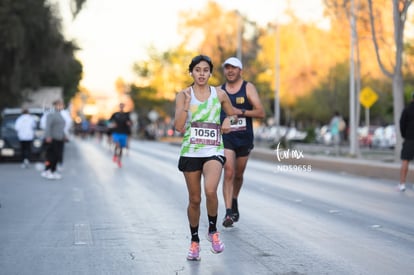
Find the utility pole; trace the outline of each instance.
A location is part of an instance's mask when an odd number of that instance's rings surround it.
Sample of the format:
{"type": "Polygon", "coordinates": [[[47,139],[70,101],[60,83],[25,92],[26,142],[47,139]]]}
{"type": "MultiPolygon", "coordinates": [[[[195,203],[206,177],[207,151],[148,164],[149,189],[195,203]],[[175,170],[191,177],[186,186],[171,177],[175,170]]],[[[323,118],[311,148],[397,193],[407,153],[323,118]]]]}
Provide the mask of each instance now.
{"type": "Polygon", "coordinates": [[[357,128],[356,121],[356,106],[355,75],[355,67],[354,52],[356,37],[356,30],[355,11],[354,0],[351,0],[350,11],[351,40],[350,51],[350,91],[349,112],[350,116],[349,121],[350,132],[349,133],[349,140],[350,144],[349,153],[352,156],[357,156],[357,137],[356,126],[357,128]]]}
{"type": "Polygon", "coordinates": [[[238,43],[237,52],[237,57],[241,62],[242,60],[242,28],[243,30],[242,22],[242,18],[240,12],[236,10],[237,20],[237,39],[238,43]]]}
{"type": "Polygon", "coordinates": [[[280,80],[280,32],[279,27],[276,21],[275,30],[275,79],[274,112],[274,119],[276,130],[276,135],[277,141],[280,141],[280,102],[279,98],[280,80]]]}

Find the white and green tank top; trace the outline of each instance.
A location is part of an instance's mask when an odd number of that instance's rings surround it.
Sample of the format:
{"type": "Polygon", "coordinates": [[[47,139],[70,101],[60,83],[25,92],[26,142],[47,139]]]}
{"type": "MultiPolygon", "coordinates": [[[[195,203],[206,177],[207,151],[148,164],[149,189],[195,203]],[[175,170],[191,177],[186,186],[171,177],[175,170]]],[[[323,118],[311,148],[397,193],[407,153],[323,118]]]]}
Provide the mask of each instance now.
{"type": "Polygon", "coordinates": [[[183,138],[181,149],[180,156],[191,157],[207,157],[217,155],[224,155],[224,148],[221,133],[220,116],[221,108],[221,104],[216,91],[215,87],[210,87],[210,96],[206,101],[202,102],[195,97],[193,88],[191,86],[191,97],[190,106],[185,127],[186,129],[183,138]]]}

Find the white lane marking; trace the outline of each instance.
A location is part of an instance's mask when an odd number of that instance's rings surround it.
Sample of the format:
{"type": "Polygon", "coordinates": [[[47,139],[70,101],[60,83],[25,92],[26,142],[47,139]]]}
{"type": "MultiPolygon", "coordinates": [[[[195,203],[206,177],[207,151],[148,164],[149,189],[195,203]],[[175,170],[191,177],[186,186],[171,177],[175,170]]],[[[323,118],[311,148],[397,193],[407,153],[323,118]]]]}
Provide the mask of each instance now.
{"type": "Polygon", "coordinates": [[[75,202],[79,202],[83,201],[84,197],[84,194],[82,189],[78,188],[74,187],[76,188],[73,188],[73,194],[72,192],[73,197],[73,201],[75,202]]]}
{"type": "Polygon", "coordinates": [[[92,239],[90,227],[88,223],[75,223],[74,226],[73,231],[74,229],[74,245],[91,245],[92,243],[92,239]]]}

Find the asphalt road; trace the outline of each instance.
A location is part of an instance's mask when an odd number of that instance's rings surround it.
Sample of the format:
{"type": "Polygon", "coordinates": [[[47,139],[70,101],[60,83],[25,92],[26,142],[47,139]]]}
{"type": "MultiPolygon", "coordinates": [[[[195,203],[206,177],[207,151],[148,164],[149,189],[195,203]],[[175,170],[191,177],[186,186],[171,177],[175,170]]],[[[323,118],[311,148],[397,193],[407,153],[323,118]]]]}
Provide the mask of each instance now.
{"type": "MultiPolygon", "coordinates": [[[[189,229],[186,215],[187,193],[183,177],[177,168],[179,147],[168,143],[133,141],[122,168],[117,168],[111,160],[111,154],[107,146],[94,140],[73,139],[66,148],[63,180],[44,180],[35,168],[22,169],[18,163],[0,163],[0,274],[220,274],[412,274],[414,267],[414,221],[410,218],[414,210],[414,191],[410,188],[404,193],[396,192],[394,181],[390,180],[323,171],[312,167],[295,168],[270,160],[250,159],[245,176],[245,184],[240,197],[241,219],[233,228],[225,229],[219,223],[219,229],[226,248],[222,254],[211,254],[208,241],[203,237],[207,232],[207,218],[203,199],[200,226],[202,257],[201,262],[189,262],[185,259],[189,243],[189,229]]],[[[219,193],[220,203],[219,222],[225,212],[220,188],[219,193]]]]}

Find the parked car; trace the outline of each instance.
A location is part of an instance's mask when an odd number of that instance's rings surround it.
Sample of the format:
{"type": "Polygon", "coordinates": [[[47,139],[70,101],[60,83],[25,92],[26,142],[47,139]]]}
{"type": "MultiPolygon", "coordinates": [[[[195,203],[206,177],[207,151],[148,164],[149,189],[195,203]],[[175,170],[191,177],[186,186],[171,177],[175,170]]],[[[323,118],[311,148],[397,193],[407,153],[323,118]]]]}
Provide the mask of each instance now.
{"type": "Polygon", "coordinates": [[[395,147],[396,143],[396,132],[395,125],[389,125],[385,127],[378,127],[374,132],[372,140],[372,147],[377,148],[388,148],[392,149],[395,147]]]}
{"type": "Polygon", "coordinates": [[[397,135],[395,125],[389,125],[385,127],[385,137],[387,141],[386,145],[390,148],[392,149],[396,146],[397,140],[397,135]]]}
{"type": "Polygon", "coordinates": [[[359,127],[357,131],[358,133],[358,135],[359,145],[365,147],[372,147],[372,144],[375,130],[380,126],[378,126],[370,125],[368,128],[367,126],[359,127]]]}
{"type": "MultiPolygon", "coordinates": [[[[0,159],[19,159],[21,154],[20,142],[14,127],[17,119],[21,114],[21,108],[7,108],[2,111],[0,122],[0,159]]],[[[37,122],[35,133],[35,137],[32,143],[32,160],[38,160],[42,159],[43,155],[43,145],[44,131],[40,127],[40,119],[43,113],[43,109],[39,108],[29,108],[29,113],[32,114],[37,122]]]]}
{"type": "Polygon", "coordinates": [[[255,129],[255,139],[260,142],[260,141],[267,142],[275,142],[283,138],[284,138],[288,141],[302,141],[306,138],[307,134],[306,132],[298,130],[297,128],[293,127],[279,126],[278,128],[275,126],[260,126],[256,128],[255,129]]]}
{"type": "Polygon", "coordinates": [[[315,133],[316,137],[316,142],[320,144],[327,145],[332,145],[333,143],[333,139],[328,125],[324,125],[315,133]]]}

